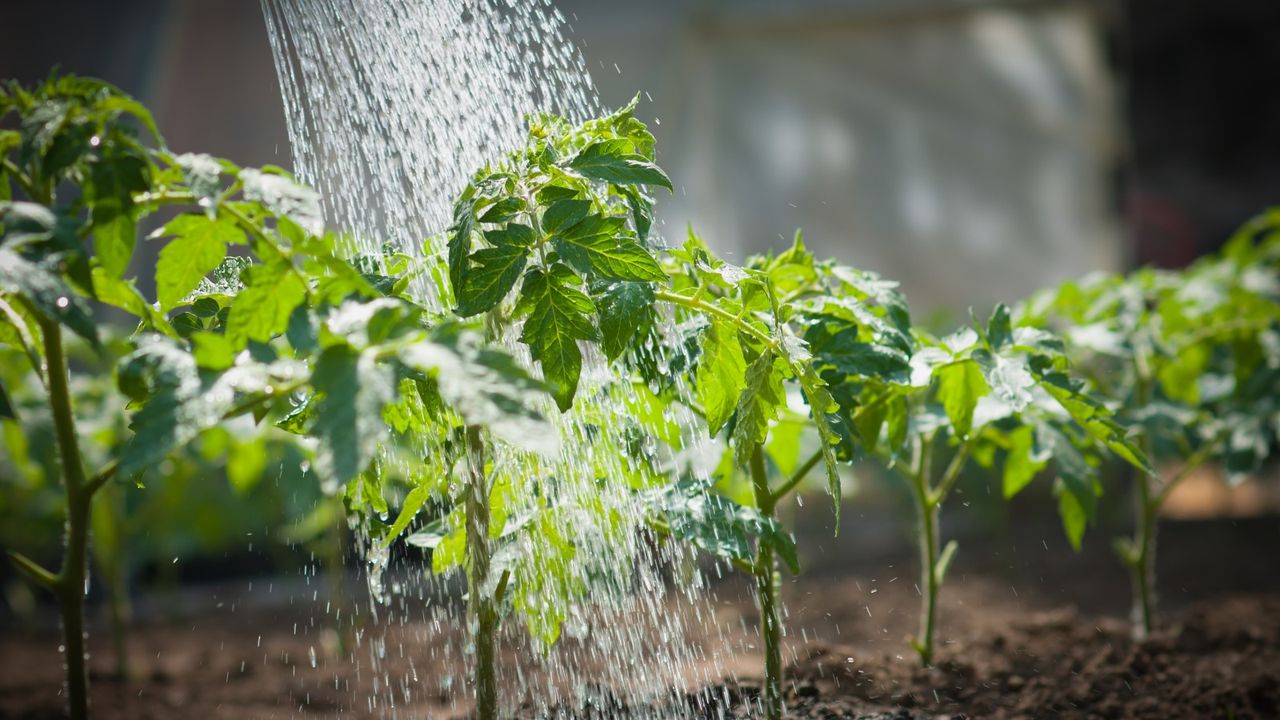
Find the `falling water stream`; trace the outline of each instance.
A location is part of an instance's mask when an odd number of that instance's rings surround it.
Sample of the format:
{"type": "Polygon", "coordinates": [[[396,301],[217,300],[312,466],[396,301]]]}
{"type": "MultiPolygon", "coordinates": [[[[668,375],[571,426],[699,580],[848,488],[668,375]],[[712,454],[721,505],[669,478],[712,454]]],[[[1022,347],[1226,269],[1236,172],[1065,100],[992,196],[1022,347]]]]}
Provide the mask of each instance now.
{"type": "MultiPolygon", "coordinates": [[[[373,253],[385,241],[412,255],[435,254],[451,216],[451,202],[475,170],[523,143],[525,113],[548,110],[579,122],[600,112],[599,101],[580,53],[565,37],[563,16],[544,0],[262,0],[281,86],[297,175],[322,193],[326,222],[363,240],[359,251],[373,253]]],[[[577,407],[558,419],[561,446],[558,456],[537,466],[556,485],[555,521],[577,548],[570,558],[548,550],[546,540],[532,532],[521,547],[526,581],[549,575],[552,562],[578,585],[578,601],[556,608],[557,594],[525,588],[521,602],[551,615],[564,611],[563,639],[551,649],[542,648],[513,616],[503,620],[503,646],[520,660],[500,667],[505,704],[529,703],[538,708],[598,706],[610,698],[654,708],[655,717],[679,717],[687,704],[660,705],[671,689],[720,679],[733,652],[728,640],[706,641],[715,622],[705,580],[696,570],[665,579],[661,568],[688,562],[640,540],[642,519],[625,482],[599,483],[596,478],[624,477],[621,420],[627,412],[601,358],[588,352],[577,407]]],[[[383,583],[385,553],[370,552],[371,607],[379,623],[362,641],[379,682],[367,706],[384,717],[396,717],[403,700],[440,691],[440,678],[424,678],[412,670],[403,677],[391,677],[380,661],[388,654],[386,628],[462,626],[461,611],[443,604],[455,585],[422,569],[383,583]]],[[[493,448],[495,482],[528,483],[529,459],[505,448],[493,448]]],[[[464,638],[440,649],[434,663],[457,664],[457,682],[466,683],[464,638]]],[[[413,288],[423,302],[443,311],[429,278],[413,288]]],[[[511,515],[534,508],[526,492],[511,515]]],[[[528,364],[528,354],[512,340],[510,350],[528,364]]]]}

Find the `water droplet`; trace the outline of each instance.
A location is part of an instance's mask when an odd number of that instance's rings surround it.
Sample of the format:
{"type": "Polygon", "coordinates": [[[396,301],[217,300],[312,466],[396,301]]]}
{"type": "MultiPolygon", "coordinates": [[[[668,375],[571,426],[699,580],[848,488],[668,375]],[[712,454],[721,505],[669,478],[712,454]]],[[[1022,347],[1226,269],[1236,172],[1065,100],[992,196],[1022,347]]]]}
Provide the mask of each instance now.
{"type": "Polygon", "coordinates": [[[64,296],[60,296],[56,301],[56,306],[61,309],[64,309],[68,307],[70,303],[69,298],[64,296]]]}

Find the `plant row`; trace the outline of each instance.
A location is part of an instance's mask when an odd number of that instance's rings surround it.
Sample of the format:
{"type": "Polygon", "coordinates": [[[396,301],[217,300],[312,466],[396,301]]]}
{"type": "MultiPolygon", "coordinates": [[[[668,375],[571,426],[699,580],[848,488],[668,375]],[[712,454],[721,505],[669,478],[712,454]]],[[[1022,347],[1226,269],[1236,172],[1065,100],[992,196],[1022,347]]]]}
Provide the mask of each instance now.
{"type": "MultiPolygon", "coordinates": [[[[583,487],[622,493],[667,540],[707,552],[754,578],[765,649],[764,715],[783,715],[781,572],[799,572],[797,543],[776,517],[778,505],[812,476],[824,478],[839,526],[842,464],[874,462],[903,477],[918,512],[922,607],[914,648],[925,665],[933,661],[938,595],[957,546],[941,537],[939,513],[970,463],[998,470],[1007,498],[1041,477],[1053,490],[1068,539],[1078,546],[1104,492],[1098,469],[1112,457],[1132,467],[1138,489],[1136,535],[1116,547],[1134,577],[1137,629],[1151,625],[1155,525],[1160,504],[1190,467],[1220,461],[1236,474],[1256,468],[1275,441],[1280,350],[1277,262],[1276,215],[1263,216],[1220,254],[1180,273],[1148,271],[1070,283],[939,337],[914,324],[898,286],[874,273],[814,258],[798,235],[790,249],[730,265],[691,231],[682,246],[665,248],[652,233],[654,190],[673,186],[655,162],[654,138],[629,106],[576,127],[555,116],[531,116],[528,144],[480,171],[455,201],[453,226],[412,254],[325,230],[316,194],[277,168],[248,169],[205,155],[171,153],[144,107],[102,82],[59,76],[31,90],[11,85],[0,96],[0,117],[16,118],[16,129],[0,131],[0,343],[28,366],[0,377],[7,456],[22,459],[28,417],[47,417],[55,439],[66,531],[56,570],[11,552],[17,567],[57,599],[64,628],[71,716],[87,717],[83,614],[90,531],[99,493],[143,480],[159,485],[193,446],[224,460],[232,478],[263,474],[272,442],[309,465],[308,479],[341,502],[382,553],[399,538],[428,551],[433,572],[465,572],[475,699],[480,718],[498,716],[496,653],[502,619],[516,616],[543,648],[555,643],[571,607],[591,602],[582,569],[595,561],[582,532],[631,532],[583,487]],[[106,341],[98,306],[112,306],[137,321],[128,342],[106,341]],[[713,438],[724,457],[710,477],[691,461],[702,435],[713,438]],[[594,462],[565,462],[564,439],[588,442],[594,462]],[[92,419],[100,406],[128,425],[103,436],[92,419]],[[67,340],[85,347],[90,363],[69,363],[67,340]],[[72,381],[114,376],[114,387],[72,381]]],[[[630,558],[617,557],[608,571],[625,576],[630,558]]]]}

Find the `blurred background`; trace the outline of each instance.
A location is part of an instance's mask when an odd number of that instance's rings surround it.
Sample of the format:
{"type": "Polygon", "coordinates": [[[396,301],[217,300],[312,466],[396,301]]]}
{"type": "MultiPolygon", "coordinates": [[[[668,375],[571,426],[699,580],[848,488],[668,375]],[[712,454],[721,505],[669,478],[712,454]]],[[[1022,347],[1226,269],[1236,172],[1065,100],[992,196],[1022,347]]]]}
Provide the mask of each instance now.
{"type": "MultiPolygon", "coordinates": [[[[920,319],[944,307],[983,313],[996,301],[1016,301],[1036,288],[1095,270],[1118,270],[1146,263],[1177,267],[1220,245],[1238,224],[1280,197],[1280,95],[1270,85],[1280,67],[1280,3],[1237,0],[1169,4],[1154,0],[720,0],[556,0],[587,60],[605,105],[617,106],[642,89],[649,97],[640,110],[658,137],[660,160],[678,187],[659,207],[668,242],[679,243],[689,222],[730,258],[787,246],[798,227],[814,250],[902,281],[920,319]]],[[[0,77],[32,83],[55,67],[113,81],[151,107],[173,150],[208,152],[247,165],[291,163],[280,93],[261,10],[254,0],[57,0],[7,3],[0,24],[0,77]]],[[[148,503],[142,528],[118,530],[136,537],[123,573],[180,586],[186,578],[294,569],[335,548],[340,509],[317,503],[318,489],[276,474],[275,467],[298,471],[280,449],[254,468],[208,467],[221,446],[195,457],[161,488],[112,502],[148,503]],[[258,541],[283,521],[291,546],[258,541]]],[[[48,515],[0,527],[0,544],[22,548],[57,520],[55,486],[31,486],[30,493],[48,493],[48,515]]],[[[6,609],[26,613],[38,600],[3,567],[6,609]]],[[[37,506],[14,484],[0,500],[0,518],[37,506]]],[[[860,522],[874,535],[879,521],[859,507],[860,522]]],[[[119,422],[119,408],[105,408],[106,421],[119,422]]],[[[897,535],[880,533],[881,545],[898,543],[897,535]]]]}
{"type": "MultiPolygon", "coordinates": [[[[652,98],[641,107],[659,139],[660,159],[678,185],[676,196],[659,204],[668,240],[678,242],[690,221],[722,252],[738,256],[782,246],[800,226],[814,250],[901,280],[922,318],[940,306],[984,309],[996,301],[1018,299],[1036,287],[1095,269],[1117,269],[1148,262],[1177,267],[1219,244],[1241,221],[1280,195],[1280,98],[1263,84],[1280,66],[1280,48],[1273,40],[1280,4],[1244,0],[1173,4],[1149,0],[1102,2],[1083,0],[696,0],[555,0],[585,54],[605,105],[622,104],[640,88],[652,98]]],[[[32,81],[54,66],[111,80],[153,107],[172,147],[226,156],[243,164],[289,164],[290,153],[278,86],[259,4],[250,0],[65,0],[11,3],[0,26],[0,76],[32,81]]]]}

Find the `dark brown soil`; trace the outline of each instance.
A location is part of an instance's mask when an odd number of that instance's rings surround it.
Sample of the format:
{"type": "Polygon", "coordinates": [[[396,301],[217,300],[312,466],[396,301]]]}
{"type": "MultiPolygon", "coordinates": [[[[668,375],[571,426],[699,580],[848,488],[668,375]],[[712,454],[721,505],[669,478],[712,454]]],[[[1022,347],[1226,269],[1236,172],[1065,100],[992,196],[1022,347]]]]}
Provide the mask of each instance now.
{"type": "Polygon", "coordinates": [[[936,715],[993,718],[1280,718],[1280,596],[1231,598],[1197,605],[1159,628],[1146,643],[1131,642],[1126,625],[1115,620],[1091,618],[1067,609],[1009,618],[1006,625],[962,628],[931,670],[920,669],[913,663],[873,657],[836,645],[812,647],[793,667],[795,718],[857,717],[870,703],[917,710],[928,718],[936,715]]]}
{"type": "MultiPolygon", "coordinates": [[[[1164,536],[1171,559],[1183,545],[1210,581],[1195,584],[1193,569],[1167,567],[1166,611],[1152,639],[1135,644],[1117,612],[1125,606],[1126,590],[1107,580],[1110,560],[1101,550],[1094,559],[1060,560],[1045,542],[1024,543],[1045,552],[996,569],[975,544],[966,545],[942,595],[936,668],[921,670],[904,639],[915,630],[917,601],[910,559],[876,559],[842,574],[826,570],[796,580],[786,586],[789,714],[797,718],[1231,718],[1280,718],[1280,568],[1274,560],[1276,525],[1274,518],[1251,530],[1239,525],[1172,526],[1164,536]],[[1190,550],[1210,537],[1217,551],[1202,559],[1190,550]],[[1046,568],[1072,568],[1072,573],[1038,581],[1046,568]],[[1235,541],[1216,542],[1224,531],[1235,541]]],[[[274,606],[209,607],[182,622],[152,622],[137,627],[129,643],[136,678],[125,683],[110,677],[111,655],[101,625],[92,634],[93,716],[99,720],[327,718],[459,718],[469,710],[460,681],[450,684],[436,657],[448,638],[422,623],[368,631],[351,656],[339,654],[333,633],[323,629],[325,615],[300,601],[274,606]],[[371,668],[380,637],[387,657],[378,673],[371,668]]],[[[0,720],[62,718],[57,641],[48,630],[0,629],[0,720]]],[[[733,679],[711,688],[672,689],[708,717],[755,717],[760,661],[749,631],[737,639],[744,650],[727,671],[733,679]]],[[[725,582],[715,614],[723,628],[753,627],[757,616],[743,583],[725,582]]],[[[619,708],[617,716],[643,715],[644,708],[619,708]]],[[[577,710],[573,716],[599,717],[601,713],[577,710]]]]}

